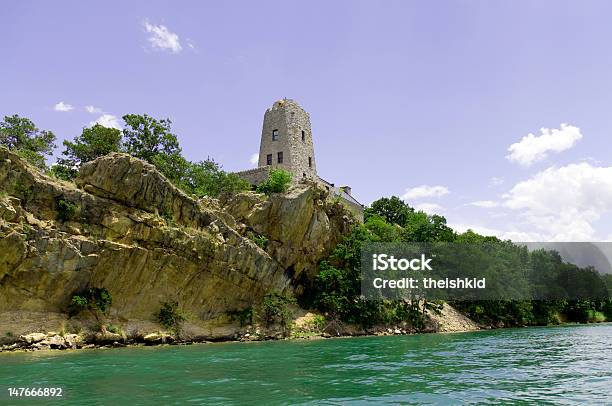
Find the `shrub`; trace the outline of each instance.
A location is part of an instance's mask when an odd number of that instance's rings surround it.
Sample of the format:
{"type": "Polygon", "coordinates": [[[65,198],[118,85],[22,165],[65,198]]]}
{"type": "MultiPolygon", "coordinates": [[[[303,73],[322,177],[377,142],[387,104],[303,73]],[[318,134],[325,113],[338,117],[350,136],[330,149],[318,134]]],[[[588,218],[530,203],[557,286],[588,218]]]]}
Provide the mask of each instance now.
{"type": "Polygon", "coordinates": [[[160,309],[156,315],[158,320],[161,325],[172,331],[176,333],[180,333],[182,329],[182,325],[186,319],[186,317],[184,313],[180,311],[178,301],[168,301],[163,303],[160,309]]]}
{"type": "Polygon", "coordinates": [[[233,194],[250,189],[250,184],[235,174],[225,172],[218,163],[213,160],[210,159],[195,163],[189,163],[185,173],[182,188],[188,192],[198,197],[202,197],[206,196],[213,197],[218,197],[224,194],[233,194]]]}
{"type": "Polygon", "coordinates": [[[280,325],[285,335],[291,332],[290,331],[291,322],[293,317],[293,312],[291,308],[291,305],[296,303],[295,299],[287,296],[282,295],[276,292],[266,295],[261,306],[261,321],[268,327],[275,324],[280,325]]]}
{"type": "Polygon", "coordinates": [[[312,321],[312,329],[318,332],[322,332],[325,329],[327,322],[324,316],[322,315],[315,315],[312,321]]]}
{"type": "Polygon", "coordinates": [[[262,235],[258,234],[254,232],[249,232],[247,235],[253,242],[261,248],[265,250],[267,246],[268,242],[268,238],[262,235]]]}
{"type": "Polygon", "coordinates": [[[57,201],[58,219],[62,221],[67,221],[73,218],[75,214],[77,209],[77,205],[72,202],[61,199],[57,201]]]}
{"type": "Polygon", "coordinates": [[[273,193],[283,193],[287,191],[291,182],[292,178],[292,174],[289,172],[282,169],[272,169],[267,180],[260,184],[257,188],[257,192],[269,195],[273,193]]]}
{"type": "Polygon", "coordinates": [[[256,313],[253,307],[249,307],[242,310],[238,310],[229,312],[230,317],[234,320],[238,320],[241,327],[253,324],[256,316],[256,313]]]}
{"type": "Polygon", "coordinates": [[[123,330],[119,327],[112,324],[108,324],[106,327],[106,330],[111,333],[118,334],[123,334],[123,330]]]}
{"type": "Polygon", "coordinates": [[[51,166],[46,175],[62,180],[67,181],[72,181],[77,175],[77,170],[64,165],[56,164],[51,166]]]}
{"type": "Polygon", "coordinates": [[[112,303],[112,297],[109,291],[105,288],[92,287],[73,295],[71,300],[69,313],[72,315],[76,315],[82,311],[87,310],[91,312],[99,320],[99,314],[107,314],[108,311],[112,303]]]}

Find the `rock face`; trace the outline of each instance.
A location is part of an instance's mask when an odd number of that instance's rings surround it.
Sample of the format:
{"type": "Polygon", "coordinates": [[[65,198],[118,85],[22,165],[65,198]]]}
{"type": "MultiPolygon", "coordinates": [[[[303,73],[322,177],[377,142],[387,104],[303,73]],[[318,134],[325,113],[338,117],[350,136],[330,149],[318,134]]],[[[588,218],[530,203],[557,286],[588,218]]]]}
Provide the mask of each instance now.
{"type": "Polygon", "coordinates": [[[315,275],[319,260],[329,254],[330,247],[335,247],[348,232],[353,224],[353,219],[340,203],[332,203],[326,199],[326,193],[312,184],[299,184],[284,195],[274,195],[269,198],[255,193],[242,193],[229,200],[223,202],[224,208],[235,219],[257,234],[267,237],[266,251],[289,272],[295,285],[299,288],[300,281],[315,275]]]}
{"type": "Polygon", "coordinates": [[[325,202],[323,192],[304,185],[298,186],[286,195],[267,197],[252,193],[244,193],[221,202],[214,199],[195,200],[178,190],[149,164],[124,154],[112,154],[83,165],[75,185],[47,178],[7,149],[0,147],[0,325],[4,313],[19,311],[44,313],[64,313],[75,291],[94,286],[107,288],[113,296],[112,312],[119,319],[155,322],[154,314],[165,300],[177,300],[194,325],[208,326],[220,322],[228,312],[258,304],[266,293],[273,291],[289,292],[300,286],[300,279],[315,272],[317,262],[331,251],[340,238],[350,230],[352,219],[342,208],[325,202]],[[251,240],[255,233],[268,239],[264,250],[251,240]]]}

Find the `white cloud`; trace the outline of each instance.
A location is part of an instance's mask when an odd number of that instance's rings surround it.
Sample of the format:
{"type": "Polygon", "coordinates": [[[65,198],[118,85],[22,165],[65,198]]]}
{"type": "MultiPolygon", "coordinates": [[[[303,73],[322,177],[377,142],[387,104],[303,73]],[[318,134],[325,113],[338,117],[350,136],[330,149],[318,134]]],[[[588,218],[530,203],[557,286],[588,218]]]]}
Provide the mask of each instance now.
{"type": "Polygon", "coordinates": [[[94,106],[92,105],[87,105],[86,107],[85,105],[85,110],[89,113],[93,114],[102,113],[102,109],[94,106]]]}
{"type": "Polygon", "coordinates": [[[448,194],[449,192],[448,188],[441,186],[434,186],[422,185],[417,187],[406,189],[405,193],[401,197],[402,199],[407,200],[434,197],[440,197],[448,194]]]}
{"type": "Polygon", "coordinates": [[[488,200],[479,200],[481,201],[476,201],[469,203],[469,205],[482,208],[493,208],[499,206],[499,203],[494,201],[488,200]]]}
{"type": "Polygon", "coordinates": [[[498,186],[503,184],[504,183],[504,179],[501,177],[492,177],[489,182],[490,185],[493,186],[498,186]]]}
{"type": "Polygon", "coordinates": [[[256,166],[258,165],[259,157],[259,153],[253,153],[250,158],[250,163],[252,166],[256,166]]]}
{"type": "Polygon", "coordinates": [[[441,210],[442,208],[443,207],[435,203],[420,203],[415,206],[416,211],[422,211],[428,214],[435,214],[441,210]]]}
{"type": "Polygon", "coordinates": [[[578,141],[583,137],[578,127],[565,124],[561,124],[561,129],[554,129],[542,128],[540,137],[531,133],[524,137],[517,143],[512,144],[508,149],[510,153],[506,158],[523,166],[528,166],[547,157],[549,152],[560,152],[571,148],[578,141]]]}
{"type": "Polygon", "coordinates": [[[54,109],[55,111],[66,112],[73,110],[74,108],[72,105],[65,103],[62,101],[61,101],[56,104],[55,103],[54,109]]]}
{"type": "Polygon", "coordinates": [[[122,129],[121,125],[119,121],[118,117],[115,116],[110,114],[102,114],[97,120],[90,122],[90,126],[92,126],[96,124],[99,124],[105,127],[111,128],[122,129]]]}
{"type": "Polygon", "coordinates": [[[494,236],[504,240],[510,240],[518,242],[543,241],[542,236],[538,234],[514,230],[509,231],[505,231],[498,229],[479,225],[462,223],[448,223],[449,227],[460,233],[466,232],[467,230],[471,230],[483,236],[494,236]]]}
{"type": "Polygon", "coordinates": [[[598,167],[585,162],[577,164],[571,164],[560,168],[552,167],[538,173],[531,178],[516,184],[504,197],[504,207],[517,211],[534,230],[543,236],[544,240],[557,241],[591,241],[597,238],[593,224],[605,214],[612,211],[612,167],[598,167]]]}
{"type": "Polygon", "coordinates": [[[154,50],[167,51],[174,53],[178,53],[182,51],[182,47],[180,43],[179,37],[176,33],[172,32],[164,25],[157,25],[151,24],[148,20],[144,20],[143,23],[145,31],[151,35],[147,38],[151,46],[154,50]]]}

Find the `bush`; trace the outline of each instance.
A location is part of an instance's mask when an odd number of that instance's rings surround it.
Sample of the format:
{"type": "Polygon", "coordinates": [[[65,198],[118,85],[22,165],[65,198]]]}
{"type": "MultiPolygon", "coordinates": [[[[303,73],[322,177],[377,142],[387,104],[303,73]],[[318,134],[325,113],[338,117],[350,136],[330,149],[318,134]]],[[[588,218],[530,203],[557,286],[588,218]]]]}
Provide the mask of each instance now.
{"type": "Polygon", "coordinates": [[[312,326],[313,330],[320,333],[321,332],[325,329],[327,322],[324,316],[322,315],[315,315],[312,321],[312,326]]]}
{"type": "Polygon", "coordinates": [[[238,320],[241,327],[253,324],[256,316],[256,312],[251,306],[242,310],[233,311],[229,312],[229,316],[234,320],[238,320]]]}
{"type": "Polygon", "coordinates": [[[261,306],[261,320],[268,328],[272,325],[277,324],[281,326],[286,336],[290,331],[291,322],[293,317],[293,312],[290,306],[296,303],[295,299],[287,296],[282,295],[276,292],[266,295],[261,306]]]}
{"type": "Polygon", "coordinates": [[[73,295],[71,300],[69,312],[71,316],[75,315],[85,310],[89,311],[99,320],[99,313],[106,315],[112,303],[112,297],[109,291],[105,288],[92,287],[73,295]]]}
{"type": "Polygon", "coordinates": [[[73,218],[75,214],[77,209],[77,205],[69,201],[61,199],[57,201],[58,219],[62,221],[67,221],[73,218]]]}
{"type": "Polygon", "coordinates": [[[258,234],[254,232],[249,232],[247,235],[249,239],[250,239],[257,245],[261,248],[265,250],[267,246],[268,242],[268,238],[262,235],[258,234]]]}
{"type": "Polygon", "coordinates": [[[62,180],[67,181],[72,181],[77,175],[77,170],[60,164],[55,164],[50,167],[46,175],[62,180]]]}
{"type": "Polygon", "coordinates": [[[262,193],[268,195],[275,193],[283,193],[287,191],[291,182],[292,178],[292,174],[289,172],[282,169],[272,169],[267,180],[259,185],[256,189],[258,193],[262,193]]]}
{"type": "Polygon", "coordinates": [[[73,218],[75,214],[77,209],[77,205],[73,203],[66,200],[61,199],[57,201],[57,218],[61,221],[67,221],[73,218]]]}
{"type": "Polygon", "coordinates": [[[178,301],[168,301],[163,303],[160,309],[156,315],[158,320],[161,325],[168,329],[178,334],[181,332],[183,323],[187,319],[184,313],[180,311],[178,301]]]}
{"type": "Polygon", "coordinates": [[[189,164],[185,173],[182,188],[188,192],[198,197],[202,197],[206,196],[213,197],[218,197],[224,194],[235,194],[239,192],[249,190],[251,186],[250,184],[235,174],[229,173],[222,170],[221,166],[209,158],[208,160],[189,164]]]}

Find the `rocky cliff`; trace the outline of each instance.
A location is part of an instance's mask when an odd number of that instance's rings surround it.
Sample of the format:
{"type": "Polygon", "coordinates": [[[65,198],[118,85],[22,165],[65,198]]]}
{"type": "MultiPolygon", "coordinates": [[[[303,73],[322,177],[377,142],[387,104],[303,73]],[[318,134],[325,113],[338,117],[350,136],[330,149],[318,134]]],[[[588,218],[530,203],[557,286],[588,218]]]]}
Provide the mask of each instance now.
{"type": "Polygon", "coordinates": [[[342,208],[327,201],[323,192],[309,185],[298,185],[284,195],[265,196],[249,192],[221,200],[209,199],[196,200],[177,189],[149,164],[124,154],[112,154],[83,165],[75,184],[55,180],[43,175],[7,149],[0,148],[0,329],[18,334],[38,329],[58,329],[57,324],[67,321],[66,310],[73,294],[85,287],[107,287],[113,298],[111,317],[126,326],[155,328],[155,313],[163,301],[176,300],[189,316],[188,326],[196,334],[213,337],[229,334],[227,313],[259,304],[266,293],[299,291],[304,278],[316,272],[316,265],[351,228],[353,219],[342,208]],[[256,245],[253,238],[260,238],[268,243],[256,245]]]}

